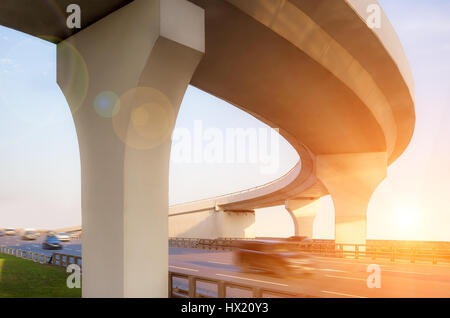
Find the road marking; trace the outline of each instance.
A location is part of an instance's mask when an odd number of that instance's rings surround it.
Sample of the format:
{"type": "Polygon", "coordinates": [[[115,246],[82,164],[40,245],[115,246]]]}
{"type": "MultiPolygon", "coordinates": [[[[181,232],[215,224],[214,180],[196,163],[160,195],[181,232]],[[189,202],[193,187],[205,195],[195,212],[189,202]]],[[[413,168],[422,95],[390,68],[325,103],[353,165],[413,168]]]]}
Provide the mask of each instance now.
{"type": "Polygon", "coordinates": [[[425,275],[430,275],[432,274],[426,273],[416,272],[406,271],[394,270],[382,269],[382,271],[398,273],[414,274],[425,275]]]}
{"type": "Polygon", "coordinates": [[[206,262],[215,264],[228,265],[234,265],[231,263],[218,262],[212,261],[208,261],[206,262]]]}
{"type": "Polygon", "coordinates": [[[369,263],[367,259],[361,259],[359,262],[358,259],[350,258],[340,258],[341,261],[337,261],[336,262],[337,258],[329,257],[314,256],[314,258],[320,261],[332,263],[343,264],[358,264],[365,265],[376,263],[378,263],[383,266],[387,266],[406,265],[413,266],[420,265],[418,266],[440,267],[446,267],[446,268],[450,267],[450,263],[431,264],[431,262],[424,262],[426,263],[419,262],[411,263],[407,260],[403,260],[394,262],[390,262],[388,259],[384,259],[380,258],[375,260],[371,260],[369,263]],[[334,259],[334,261],[329,259],[334,259]]]}
{"type": "Polygon", "coordinates": [[[334,269],[318,269],[321,271],[332,272],[336,272],[347,273],[347,271],[340,270],[334,269]]]}
{"type": "MultiPolygon", "coordinates": [[[[414,272],[410,271],[390,270],[382,268],[382,271],[394,272],[412,274],[430,275],[432,275],[428,273],[414,272]]],[[[326,262],[331,263],[335,263],[344,265],[345,263],[349,263],[363,265],[368,265],[372,263],[358,262],[352,261],[354,262],[346,261],[335,261],[329,260],[326,262]]],[[[388,266],[391,267],[397,265],[404,265],[406,264],[398,263],[394,263],[387,265],[381,264],[382,267],[388,266]]],[[[431,266],[436,266],[436,264],[431,266]]],[[[424,265],[426,264],[422,264],[420,265],[424,265]]]]}
{"type": "Polygon", "coordinates": [[[335,278],[346,279],[353,280],[357,280],[366,281],[366,279],[362,278],[347,277],[341,276],[325,275],[326,277],[335,278]]]}
{"type": "Polygon", "coordinates": [[[326,258],[320,258],[319,262],[330,263],[343,264],[341,265],[350,264],[357,264],[364,265],[373,264],[369,262],[356,261],[355,259],[341,260],[343,261],[330,260],[326,258]],[[354,261],[351,261],[352,260],[354,261]]]}
{"type": "Polygon", "coordinates": [[[178,269],[191,271],[198,272],[198,270],[194,269],[185,268],[183,267],[179,267],[171,265],[168,266],[174,268],[178,269]]]}
{"type": "Polygon", "coordinates": [[[323,290],[320,292],[325,293],[337,295],[350,297],[357,298],[367,298],[369,297],[354,295],[343,293],[336,292],[323,290]]]}
{"type": "Polygon", "coordinates": [[[245,280],[270,284],[281,286],[288,287],[289,285],[278,283],[267,281],[260,280],[247,278],[237,276],[222,274],[215,274],[218,276],[228,277],[233,278],[245,280]]]}

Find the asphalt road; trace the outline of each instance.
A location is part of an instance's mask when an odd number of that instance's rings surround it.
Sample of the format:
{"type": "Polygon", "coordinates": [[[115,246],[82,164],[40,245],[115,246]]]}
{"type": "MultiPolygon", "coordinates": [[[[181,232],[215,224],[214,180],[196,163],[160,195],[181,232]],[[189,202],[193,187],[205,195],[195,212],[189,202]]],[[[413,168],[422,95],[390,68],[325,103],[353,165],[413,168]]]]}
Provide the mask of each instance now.
{"type": "MultiPolygon", "coordinates": [[[[307,296],[319,297],[360,298],[385,297],[450,297],[450,266],[448,265],[418,263],[414,264],[406,263],[392,263],[388,261],[379,261],[347,259],[324,257],[315,257],[317,268],[316,272],[312,277],[281,278],[268,273],[246,272],[241,272],[237,266],[233,265],[231,252],[207,252],[202,250],[175,248],[170,251],[170,270],[182,273],[227,280],[239,283],[244,283],[301,294],[307,296]],[[372,264],[380,265],[380,288],[368,288],[367,279],[373,272],[367,272],[367,267],[372,264]]],[[[206,292],[215,290],[215,286],[197,285],[206,292]]],[[[181,288],[186,288],[186,282],[179,282],[181,288]]],[[[243,296],[250,296],[249,292],[243,296]]]]}
{"type": "Polygon", "coordinates": [[[76,256],[81,256],[81,240],[75,240],[73,239],[69,242],[62,242],[63,246],[63,250],[46,250],[42,249],[42,243],[45,239],[45,235],[42,235],[35,240],[31,241],[25,241],[21,239],[20,235],[10,236],[4,236],[0,237],[0,246],[3,246],[20,249],[28,251],[33,252],[44,254],[50,256],[55,252],[59,252],[76,256]]]}
{"type": "MultiPolygon", "coordinates": [[[[374,261],[366,259],[359,260],[324,257],[315,257],[317,269],[314,275],[306,277],[290,277],[283,278],[269,273],[257,272],[242,272],[232,261],[232,252],[222,252],[182,248],[169,248],[169,270],[176,272],[242,283],[315,297],[363,298],[370,297],[425,297],[450,298],[450,265],[400,262],[393,263],[389,261],[379,260],[374,261]],[[375,264],[380,266],[380,288],[368,288],[367,279],[372,273],[367,271],[369,265],[375,264]]],[[[43,236],[35,241],[22,241],[19,236],[2,236],[0,240],[0,245],[17,248],[49,255],[54,252],[42,249],[43,236]]],[[[61,252],[73,255],[81,255],[81,240],[72,240],[64,244],[64,248],[61,252]]],[[[213,295],[216,293],[216,286],[205,283],[198,283],[197,288],[202,293],[213,295]]],[[[230,289],[226,291],[232,297],[247,297],[251,296],[249,291],[230,289]]],[[[176,278],[173,285],[186,289],[187,281],[176,278]]]]}

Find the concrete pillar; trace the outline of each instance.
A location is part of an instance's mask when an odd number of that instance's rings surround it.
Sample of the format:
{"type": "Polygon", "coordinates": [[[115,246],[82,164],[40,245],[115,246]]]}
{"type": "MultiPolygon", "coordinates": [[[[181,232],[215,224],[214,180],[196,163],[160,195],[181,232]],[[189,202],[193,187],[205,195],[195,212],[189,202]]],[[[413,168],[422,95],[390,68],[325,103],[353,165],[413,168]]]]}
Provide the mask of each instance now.
{"type": "Polygon", "coordinates": [[[255,211],[234,211],[220,210],[216,213],[218,214],[219,230],[217,237],[228,238],[255,238],[255,211]]]}
{"type": "Polygon", "coordinates": [[[199,238],[204,239],[229,238],[255,238],[255,215],[254,211],[226,211],[212,208],[214,209],[190,213],[183,213],[169,216],[169,229],[170,237],[185,238],[199,238]]]}
{"type": "Polygon", "coordinates": [[[365,244],[366,240],[366,215],[368,204],[373,192],[381,181],[386,177],[387,167],[387,156],[385,152],[374,152],[372,153],[338,154],[336,155],[320,155],[316,157],[316,175],[321,180],[331,195],[335,209],[335,242],[339,244],[341,243],[354,244],[365,244]]]}
{"type": "Polygon", "coordinates": [[[136,0],[62,42],[57,46],[58,70],[58,83],[65,95],[72,112],[78,137],[81,158],[82,202],[82,247],[83,265],[82,297],[167,297],[168,287],[168,178],[171,135],[186,88],[204,52],[204,10],[185,0],[136,0]]]}
{"type": "Polygon", "coordinates": [[[303,198],[299,199],[286,200],[285,207],[291,216],[294,224],[295,236],[305,236],[313,239],[313,228],[314,220],[317,214],[320,207],[320,200],[316,198],[303,198]]]}

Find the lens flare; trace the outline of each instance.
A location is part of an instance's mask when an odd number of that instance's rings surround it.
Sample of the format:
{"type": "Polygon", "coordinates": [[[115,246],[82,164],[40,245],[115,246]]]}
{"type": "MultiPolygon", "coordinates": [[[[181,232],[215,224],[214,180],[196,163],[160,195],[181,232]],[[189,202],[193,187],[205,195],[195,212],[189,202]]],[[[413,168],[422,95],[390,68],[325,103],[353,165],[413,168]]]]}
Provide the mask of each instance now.
{"type": "Polygon", "coordinates": [[[414,237],[416,236],[420,223],[418,210],[413,207],[406,206],[397,209],[395,214],[396,222],[396,227],[398,234],[405,238],[414,237]]]}
{"type": "Polygon", "coordinates": [[[176,113],[172,104],[165,94],[158,90],[150,87],[140,87],[130,90],[121,96],[119,100],[120,105],[120,109],[116,115],[112,117],[114,130],[119,138],[129,146],[138,149],[150,149],[156,147],[169,140],[176,120],[176,113]]]}
{"type": "Polygon", "coordinates": [[[97,113],[102,117],[111,118],[116,115],[119,111],[120,107],[120,103],[119,98],[114,92],[110,91],[104,91],[97,95],[94,101],[94,108],[97,113]]]}
{"type": "Polygon", "coordinates": [[[67,41],[63,41],[58,44],[58,61],[59,67],[57,80],[67,99],[70,108],[73,113],[77,112],[85,100],[87,94],[89,83],[89,76],[87,66],[82,56],[73,44],[67,41]]]}

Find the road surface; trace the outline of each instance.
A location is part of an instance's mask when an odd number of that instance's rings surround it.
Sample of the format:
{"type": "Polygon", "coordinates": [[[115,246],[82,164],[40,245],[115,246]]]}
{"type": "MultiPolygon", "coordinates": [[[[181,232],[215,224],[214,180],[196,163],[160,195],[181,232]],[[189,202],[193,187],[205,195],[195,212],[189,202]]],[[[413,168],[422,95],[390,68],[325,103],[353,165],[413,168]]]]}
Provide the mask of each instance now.
{"type": "MultiPolygon", "coordinates": [[[[232,252],[182,248],[169,248],[169,267],[171,271],[242,283],[315,297],[342,297],[349,298],[394,297],[450,297],[450,266],[443,264],[412,263],[404,262],[392,263],[388,260],[348,259],[325,257],[315,257],[317,268],[316,272],[312,277],[282,278],[272,274],[259,272],[242,272],[232,261],[232,252]],[[366,272],[369,264],[376,264],[380,266],[380,288],[368,288],[367,279],[372,273],[366,272]]],[[[43,236],[35,241],[22,241],[19,236],[2,236],[0,240],[0,246],[6,246],[51,255],[53,251],[43,250],[41,246],[43,236]]],[[[63,253],[81,256],[81,240],[72,240],[64,244],[63,253]]],[[[198,289],[201,293],[215,295],[217,287],[206,283],[197,283],[198,289]]],[[[233,289],[227,291],[228,295],[247,297],[251,296],[250,291],[238,291],[233,289]]],[[[187,281],[178,278],[173,281],[175,286],[186,289],[187,281]]]]}
{"type": "MultiPolygon", "coordinates": [[[[347,297],[351,298],[392,297],[450,297],[450,265],[436,264],[436,265],[421,263],[412,264],[408,263],[393,263],[389,261],[364,259],[360,260],[325,257],[315,257],[317,271],[312,277],[296,278],[282,278],[266,273],[243,273],[237,266],[233,265],[231,252],[212,252],[199,250],[178,248],[172,250],[170,257],[170,269],[179,272],[218,279],[230,280],[239,283],[250,283],[257,286],[297,293],[307,296],[320,297],[347,297]],[[380,266],[380,288],[368,288],[367,279],[373,272],[366,272],[369,264],[376,264],[380,266]]],[[[248,292],[246,296],[251,296],[248,292]]]]}
{"type": "Polygon", "coordinates": [[[4,236],[0,237],[0,246],[4,246],[43,254],[50,256],[55,252],[59,252],[76,256],[81,256],[81,240],[75,240],[73,239],[69,242],[62,242],[63,246],[63,249],[58,251],[52,250],[46,250],[42,249],[42,243],[45,238],[44,234],[32,241],[27,241],[21,240],[20,235],[10,236],[4,236]]]}

